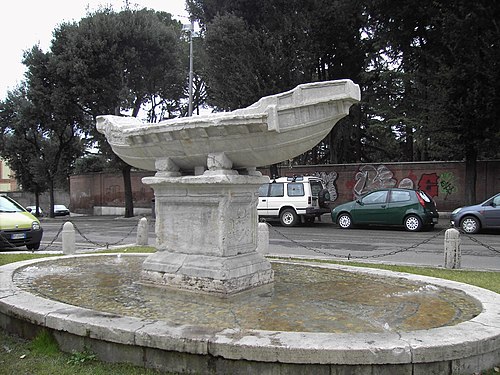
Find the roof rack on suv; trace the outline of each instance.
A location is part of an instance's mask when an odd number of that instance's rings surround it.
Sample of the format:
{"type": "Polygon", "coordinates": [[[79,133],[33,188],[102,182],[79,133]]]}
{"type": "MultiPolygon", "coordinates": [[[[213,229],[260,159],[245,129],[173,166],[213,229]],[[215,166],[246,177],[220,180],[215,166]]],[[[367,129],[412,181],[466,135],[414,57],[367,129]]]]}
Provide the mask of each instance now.
{"type": "Polygon", "coordinates": [[[304,179],[304,177],[302,176],[293,175],[292,177],[287,177],[287,181],[295,182],[298,181],[303,181],[304,179]]]}

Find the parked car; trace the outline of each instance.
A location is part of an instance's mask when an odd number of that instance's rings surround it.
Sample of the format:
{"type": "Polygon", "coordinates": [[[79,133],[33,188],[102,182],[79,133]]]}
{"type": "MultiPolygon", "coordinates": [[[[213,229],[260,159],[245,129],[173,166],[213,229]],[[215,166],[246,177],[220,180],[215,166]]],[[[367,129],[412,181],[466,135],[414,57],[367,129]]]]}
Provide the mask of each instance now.
{"type": "Polygon", "coordinates": [[[342,228],[346,229],[358,224],[367,225],[393,225],[404,226],[407,231],[418,231],[424,228],[432,228],[438,221],[439,215],[432,199],[424,192],[420,190],[405,189],[399,188],[389,188],[372,191],[366,194],[358,199],[338,206],[332,209],[331,214],[333,222],[337,224],[342,228]]]}
{"type": "Polygon", "coordinates": [[[43,230],[38,219],[29,212],[13,199],[5,195],[0,195],[0,248],[10,248],[14,247],[25,246],[30,250],[39,250],[41,239],[43,234],[43,230]]]}
{"type": "Polygon", "coordinates": [[[63,216],[70,215],[70,212],[68,208],[64,205],[54,205],[54,216],[63,216]]]}
{"type": "Polygon", "coordinates": [[[466,233],[471,234],[478,233],[481,229],[494,228],[500,228],[500,193],[498,193],[480,204],[456,208],[450,216],[450,222],[452,226],[460,228],[466,233]]]}
{"type": "Polygon", "coordinates": [[[331,211],[327,203],[330,199],[328,190],[324,188],[323,182],[319,177],[305,176],[295,176],[293,177],[281,177],[273,180],[268,184],[261,185],[259,189],[259,201],[257,209],[259,217],[279,218],[283,226],[292,226],[296,225],[302,221],[310,223],[314,222],[315,218],[331,211]]]}
{"type": "Polygon", "coordinates": [[[43,217],[44,215],[43,211],[39,206],[38,211],[38,215],[36,215],[36,206],[32,205],[31,206],[27,206],[25,207],[27,211],[38,217],[43,217]]]}

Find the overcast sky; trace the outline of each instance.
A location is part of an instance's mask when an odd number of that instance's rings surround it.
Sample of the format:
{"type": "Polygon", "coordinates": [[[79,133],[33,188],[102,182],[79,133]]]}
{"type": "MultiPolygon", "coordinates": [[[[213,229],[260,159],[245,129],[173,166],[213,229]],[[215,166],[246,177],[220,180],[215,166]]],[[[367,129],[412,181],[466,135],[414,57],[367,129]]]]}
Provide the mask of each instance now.
{"type": "MultiPolygon", "coordinates": [[[[86,15],[88,10],[93,11],[102,6],[111,5],[115,11],[121,10],[125,4],[125,0],[26,0],[19,2],[11,0],[2,1],[0,15],[1,54],[0,93],[0,100],[5,99],[8,90],[14,89],[24,78],[25,66],[21,63],[24,51],[37,44],[45,51],[49,49],[53,31],[57,25],[67,21],[78,21],[86,15]]],[[[130,7],[147,8],[169,12],[177,19],[184,23],[188,23],[184,0],[129,0],[130,7]]]]}

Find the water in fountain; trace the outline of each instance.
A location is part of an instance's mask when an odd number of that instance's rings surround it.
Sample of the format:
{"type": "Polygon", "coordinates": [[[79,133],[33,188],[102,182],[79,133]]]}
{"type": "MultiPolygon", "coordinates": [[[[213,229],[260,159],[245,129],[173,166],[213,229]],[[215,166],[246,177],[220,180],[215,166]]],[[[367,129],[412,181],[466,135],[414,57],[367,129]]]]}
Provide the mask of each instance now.
{"type": "Polygon", "coordinates": [[[481,311],[477,302],[461,292],[426,284],[415,283],[401,278],[370,276],[351,272],[282,263],[274,263],[275,281],[272,286],[263,287],[226,298],[221,298],[210,295],[145,285],[140,282],[142,256],[98,256],[100,257],[64,258],[27,267],[17,272],[14,279],[18,286],[36,294],[65,303],[120,315],[131,316],[153,320],[164,320],[174,324],[202,326],[218,329],[231,328],[280,331],[323,332],[383,332],[388,330],[409,331],[452,325],[471,319],[481,311]]]}

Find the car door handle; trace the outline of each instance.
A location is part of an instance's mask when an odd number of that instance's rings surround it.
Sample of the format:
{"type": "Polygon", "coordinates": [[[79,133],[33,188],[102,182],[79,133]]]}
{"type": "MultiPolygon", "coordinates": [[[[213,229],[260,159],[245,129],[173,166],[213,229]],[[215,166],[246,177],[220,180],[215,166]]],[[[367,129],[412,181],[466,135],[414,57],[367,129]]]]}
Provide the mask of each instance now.
{"type": "Polygon", "coordinates": [[[267,200],[266,199],[262,199],[262,202],[266,202],[267,200]]]}
{"type": "Polygon", "coordinates": [[[386,208],[386,205],[381,205],[381,208],[386,208]]]}

